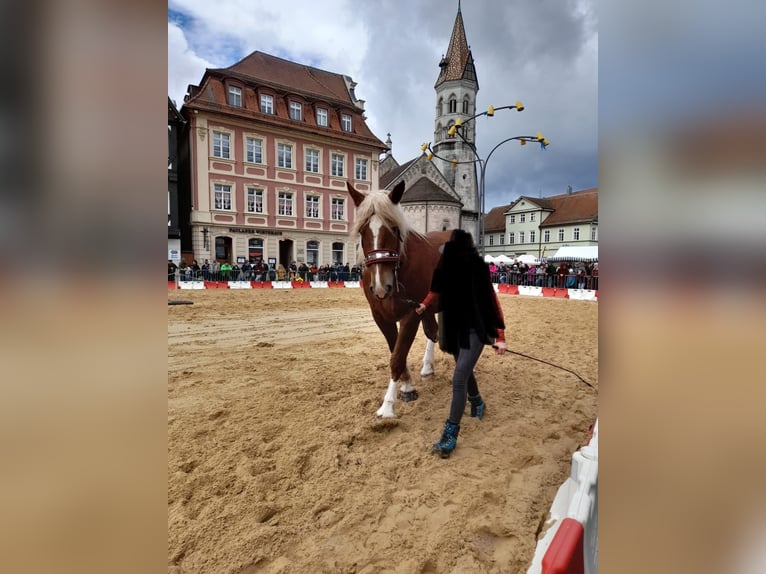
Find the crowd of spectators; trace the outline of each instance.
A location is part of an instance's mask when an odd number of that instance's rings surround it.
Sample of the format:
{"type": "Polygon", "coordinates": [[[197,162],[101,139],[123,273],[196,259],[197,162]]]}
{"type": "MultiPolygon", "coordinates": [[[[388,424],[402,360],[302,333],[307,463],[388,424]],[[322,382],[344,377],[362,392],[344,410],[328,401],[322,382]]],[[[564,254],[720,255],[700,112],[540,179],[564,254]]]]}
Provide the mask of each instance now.
{"type": "Polygon", "coordinates": [[[507,264],[503,263],[499,264],[491,263],[489,267],[493,283],[529,286],[586,289],[598,290],[598,263],[574,262],[561,262],[557,264],[551,261],[543,261],[538,264],[529,264],[515,259],[512,263],[507,264]]]}
{"type": "MultiPolygon", "coordinates": [[[[168,281],[174,281],[177,270],[180,281],[204,280],[213,281],[361,281],[362,266],[336,263],[332,265],[327,264],[319,267],[293,261],[286,268],[281,264],[271,265],[260,260],[255,260],[238,265],[227,262],[221,263],[215,260],[211,263],[207,260],[200,266],[195,259],[188,265],[183,259],[178,267],[172,261],[168,260],[168,281]]],[[[559,262],[543,261],[539,264],[529,264],[517,260],[508,264],[489,264],[492,283],[529,286],[586,289],[598,290],[598,263],[574,262],[559,262]]]]}
{"type": "Polygon", "coordinates": [[[212,263],[207,258],[201,266],[194,259],[190,265],[183,259],[178,266],[172,261],[168,260],[168,281],[175,281],[177,271],[179,281],[192,281],[196,280],[213,281],[359,281],[361,277],[361,267],[354,265],[336,263],[332,265],[327,264],[319,267],[301,262],[292,261],[286,268],[281,264],[270,264],[261,260],[253,260],[240,265],[227,262],[220,263],[216,259],[212,263]]]}

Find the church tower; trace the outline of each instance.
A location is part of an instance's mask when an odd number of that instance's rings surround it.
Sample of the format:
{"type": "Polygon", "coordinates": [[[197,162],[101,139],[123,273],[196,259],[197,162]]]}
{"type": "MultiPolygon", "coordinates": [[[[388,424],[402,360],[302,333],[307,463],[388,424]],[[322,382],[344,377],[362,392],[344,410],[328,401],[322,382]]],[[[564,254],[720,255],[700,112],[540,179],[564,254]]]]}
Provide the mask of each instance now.
{"type": "Polygon", "coordinates": [[[445,161],[434,157],[433,161],[455,190],[463,204],[461,217],[462,223],[461,227],[472,234],[478,245],[479,238],[479,218],[481,217],[476,163],[459,163],[454,168],[451,161],[466,162],[473,162],[477,159],[472,148],[475,144],[476,122],[472,121],[464,125],[462,132],[467,144],[459,135],[449,136],[448,131],[458,118],[464,120],[476,114],[476,98],[479,87],[472,55],[466,37],[460,5],[458,1],[458,9],[447,52],[439,63],[440,72],[434,87],[436,92],[436,109],[433,151],[445,161]]]}

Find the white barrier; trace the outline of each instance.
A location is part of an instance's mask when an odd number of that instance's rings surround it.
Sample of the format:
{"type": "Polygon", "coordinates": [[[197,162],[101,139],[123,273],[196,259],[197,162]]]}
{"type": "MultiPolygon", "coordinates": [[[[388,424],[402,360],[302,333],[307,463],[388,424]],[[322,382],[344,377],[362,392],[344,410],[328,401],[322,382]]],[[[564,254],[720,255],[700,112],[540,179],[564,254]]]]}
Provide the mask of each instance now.
{"type": "Polygon", "coordinates": [[[345,281],[343,285],[347,288],[359,288],[360,286],[360,282],[358,281],[345,281]]]}
{"type": "Polygon", "coordinates": [[[311,288],[329,288],[328,283],[327,281],[310,281],[310,284],[311,288]]]}
{"type": "Polygon", "coordinates": [[[228,281],[228,285],[230,289],[250,289],[253,287],[249,281],[228,281]]]}
{"type": "Polygon", "coordinates": [[[543,296],[542,287],[536,286],[518,286],[518,291],[520,296],[526,296],[541,297],[543,296]]]}
{"type": "Polygon", "coordinates": [[[526,574],[544,574],[548,572],[559,572],[570,571],[597,574],[598,544],[598,420],[596,420],[591,439],[588,444],[573,454],[570,476],[559,488],[550,509],[550,515],[546,523],[549,528],[537,544],[533,560],[526,574]],[[564,525],[573,525],[574,529],[563,531],[564,525]],[[572,564],[575,560],[582,563],[572,564]],[[557,568],[553,568],[551,564],[556,564],[557,568]]]}
{"type": "Polygon", "coordinates": [[[292,282],[290,281],[272,281],[271,284],[273,289],[292,289],[292,282]]]}
{"type": "Polygon", "coordinates": [[[570,299],[579,300],[596,301],[597,299],[595,290],[579,289],[572,289],[568,289],[568,294],[570,299]]]}
{"type": "Polygon", "coordinates": [[[183,289],[206,289],[204,281],[180,281],[178,284],[178,288],[183,289]]]}

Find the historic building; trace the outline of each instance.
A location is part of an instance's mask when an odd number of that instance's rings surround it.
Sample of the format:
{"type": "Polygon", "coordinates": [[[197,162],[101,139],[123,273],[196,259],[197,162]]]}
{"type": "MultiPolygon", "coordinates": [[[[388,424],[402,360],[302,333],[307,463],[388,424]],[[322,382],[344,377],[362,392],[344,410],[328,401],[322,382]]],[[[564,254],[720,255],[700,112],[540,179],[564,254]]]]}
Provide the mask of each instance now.
{"type": "Polygon", "coordinates": [[[387,146],[374,135],[365,123],[364,102],[355,96],[355,83],[347,76],[318,69],[256,51],[228,68],[206,70],[198,87],[190,84],[181,112],[187,123],[189,152],[191,253],[201,265],[205,259],[232,262],[261,259],[286,266],[292,261],[318,265],[353,262],[355,245],[349,232],[353,225],[354,207],[346,188],[347,181],[363,192],[378,187],[379,156],[387,146]]]}
{"type": "Polygon", "coordinates": [[[485,253],[492,256],[505,255],[511,257],[527,254],[540,258],[554,255],[560,246],[591,246],[598,245],[598,187],[574,192],[569,188],[566,193],[542,198],[521,196],[510,204],[493,208],[485,216],[485,253]]]}
{"type": "Polygon", "coordinates": [[[183,144],[182,133],[185,122],[173,101],[168,96],[168,219],[168,259],[178,263],[181,258],[181,252],[182,242],[181,238],[182,216],[179,200],[179,156],[183,144]]]}
{"type": "MultiPolygon", "coordinates": [[[[461,10],[459,5],[447,51],[439,63],[440,70],[435,84],[436,100],[433,141],[434,157],[429,161],[424,154],[400,166],[389,152],[381,163],[380,186],[385,189],[390,189],[403,178],[407,187],[401,205],[413,227],[421,232],[460,227],[471,232],[478,245],[481,208],[479,200],[476,157],[472,148],[475,144],[475,121],[464,126],[464,140],[448,133],[458,117],[464,119],[476,114],[476,98],[479,87],[471,51],[468,45],[461,10]],[[466,162],[453,166],[453,161],[466,162]]],[[[391,145],[390,135],[386,143],[390,151],[391,145]]]]}

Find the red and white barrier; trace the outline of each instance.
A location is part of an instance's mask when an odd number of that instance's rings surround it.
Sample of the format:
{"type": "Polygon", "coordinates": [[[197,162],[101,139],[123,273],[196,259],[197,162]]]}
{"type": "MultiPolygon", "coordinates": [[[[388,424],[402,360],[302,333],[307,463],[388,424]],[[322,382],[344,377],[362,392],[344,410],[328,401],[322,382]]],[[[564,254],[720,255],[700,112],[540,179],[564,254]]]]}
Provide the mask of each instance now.
{"type": "Polygon", "coordinates": [[[527,574],[596,574],[598,553],[597,549],[598,537],[598,420],[596,420],[589,443],[573,454],[570,476],[559,488],[550,509],[550,516],[546,523],[549,527],[544,536],[538,541],[534,557],[527,574]]]}
{"type": "MultiPolygon", "coordinates": [[[[328,288],[359,288],[361,284],[359,281],[233,281],[197,281],[181,281],[177,284],[173,281],[168,281],[168,289],[256,289],[260,288],[273,289],[328,288]]],[[[534,297],[543,297],[564,298],[587,301],[598,301],[598,291],[588,290],[502,284],[492,284],[497,293],[534,297]]]]}

